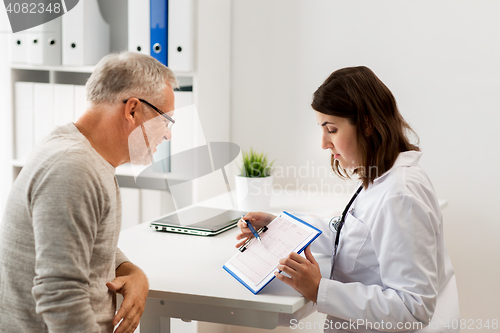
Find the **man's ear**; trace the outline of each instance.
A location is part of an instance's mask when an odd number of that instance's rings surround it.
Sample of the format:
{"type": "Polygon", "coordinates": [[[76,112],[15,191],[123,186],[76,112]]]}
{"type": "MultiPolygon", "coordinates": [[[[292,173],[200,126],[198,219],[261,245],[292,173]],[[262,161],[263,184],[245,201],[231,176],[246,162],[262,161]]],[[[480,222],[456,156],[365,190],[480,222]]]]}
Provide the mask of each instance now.
{"type": "Polygon", "coordinates": [[[129,98],[125,104],[124,110],[124,114],[125,118],[130,124],[134,125],[137,123],[137,119],[138,109],[140,106],[140,101],[136,98],[129,98]]]}

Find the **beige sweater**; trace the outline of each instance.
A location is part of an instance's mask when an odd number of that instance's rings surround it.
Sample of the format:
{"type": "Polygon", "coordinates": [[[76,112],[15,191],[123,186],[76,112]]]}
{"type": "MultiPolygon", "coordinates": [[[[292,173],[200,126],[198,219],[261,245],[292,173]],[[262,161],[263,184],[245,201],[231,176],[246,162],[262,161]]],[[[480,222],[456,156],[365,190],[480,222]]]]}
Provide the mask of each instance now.
{"type": "Polygon", "coordinates": [[[119,189],[114,175],[115,169],[94,150],[87,139],[71,123],[57,128],[34,149],[12,187],[0,228],[0,332],[112,332],[112,320],[116,308],[115,294],[109,291],[105,284],[114,279],[116,268],[127,259],[117,247],[121,221],[121,202],[119,189]]]}

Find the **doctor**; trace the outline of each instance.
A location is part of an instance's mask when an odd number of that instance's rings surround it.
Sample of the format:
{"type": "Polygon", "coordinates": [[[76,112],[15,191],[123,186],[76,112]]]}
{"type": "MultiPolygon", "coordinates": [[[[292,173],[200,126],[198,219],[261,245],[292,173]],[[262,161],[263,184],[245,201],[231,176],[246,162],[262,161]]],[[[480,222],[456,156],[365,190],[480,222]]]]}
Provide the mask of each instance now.
{"type": "MultiPolygon", "coordinates": [[[[442,216],[436,195],[429,179],[418,163],[422,154],[417,146],[411,143],[405,134],[413,132],[398,110],[395,99],[390,91],[368,67],[343,68],[332,73],[314,94],[312,105],[322,133],[322,148],[330,150],[333,171],[344,179],[354,175],[360,179],[359,185],[342,215],[329,221],[310,221],[323,230],[323,234],[305,252],[305,258],[294,253],[281,260],[278,269],[288,275],[276,273],[276,277],[292,287],[317,305],[317,310],[328,315],[324,326],[326,332],[459,332],[459,320],[458,298],[454,271],[444,243],[442,216]],[[333,255],[330,277],[323,277],[311,251],[333,255]]],[[[264,226],[275,218],[272,214],[253,212],[244,217],[257,227],[264,226]]],[[[239,222],[240,231],[238,247],[252,234],[243,222],[239,222]]]]}

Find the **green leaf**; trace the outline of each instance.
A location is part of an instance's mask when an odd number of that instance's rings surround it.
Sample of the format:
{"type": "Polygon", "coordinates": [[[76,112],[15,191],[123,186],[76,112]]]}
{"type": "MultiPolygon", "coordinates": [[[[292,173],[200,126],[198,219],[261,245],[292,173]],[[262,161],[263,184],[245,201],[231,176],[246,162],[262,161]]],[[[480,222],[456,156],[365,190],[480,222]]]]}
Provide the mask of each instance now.
{"type": "Polygon", "coordinates": [[[269,163],[267,155],[262,152],[260,153],[255,152],[252,147],[248,152],[242,151],[242,165],[240,168],[241,176],[254,178],[259,177],[267,177],[271,175],[272,169],[274,162],[269,163]]]}

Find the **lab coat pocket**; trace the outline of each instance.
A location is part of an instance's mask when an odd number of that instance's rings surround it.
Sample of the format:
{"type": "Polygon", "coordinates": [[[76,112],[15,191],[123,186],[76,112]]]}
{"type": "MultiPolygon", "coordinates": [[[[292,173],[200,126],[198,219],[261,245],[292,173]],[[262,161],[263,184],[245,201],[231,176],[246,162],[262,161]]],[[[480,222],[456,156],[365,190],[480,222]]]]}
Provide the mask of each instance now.
{"type": "Polygon", "coordinates": [[[344,273],[348,273],[353,271],[359,254],[369,235],[369,230],[367,226],[350,214],[347,214],[345,222],[341,232],[335,265],[335,270],[338,270],[344,273]]]}

